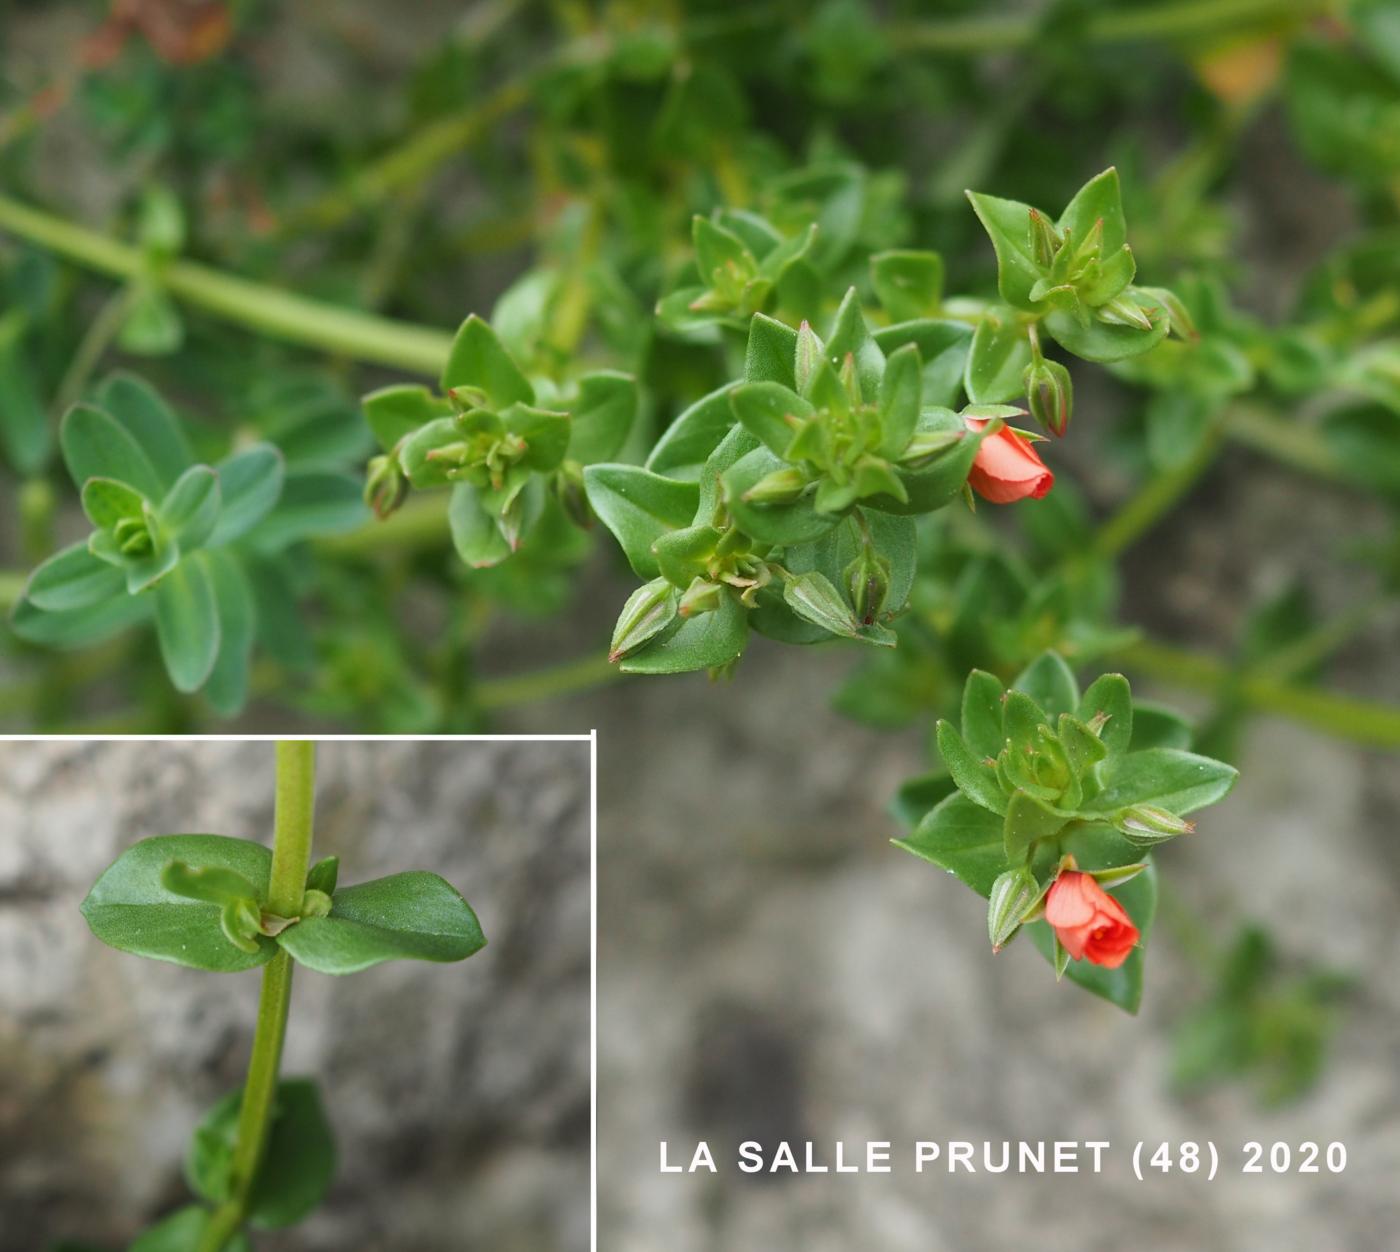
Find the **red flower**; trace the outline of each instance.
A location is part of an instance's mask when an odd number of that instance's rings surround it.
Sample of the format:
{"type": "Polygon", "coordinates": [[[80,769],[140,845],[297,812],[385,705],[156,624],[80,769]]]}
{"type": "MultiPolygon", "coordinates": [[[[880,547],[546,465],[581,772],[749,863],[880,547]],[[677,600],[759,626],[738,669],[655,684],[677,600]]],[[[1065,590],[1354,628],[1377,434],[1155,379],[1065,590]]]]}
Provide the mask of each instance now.
{"type": "Polygon", "coordinates": [[[1087,959],[1092,963],[1115,969],[1123,964],[1139,940],[1141,934],[1121,904],[1104,890],[1090,874],[1066,869],[1052,885],[1046,898],[1045,919],[1054,930],[1061,944],[1074,960],[1087,959]]]}
{"type": "MultiPolygon", "coordinates": [[[[1004,425],[999,431],[983,440],[975,456],[968,478],[970,486],[987,501],[1003,504],[1026,498],[1040,499],[1051,489],[1054,481],[1053,473],[1042,462],[1030,441],[1004,425]]],[[[974,430],[982,430],[988,419],[967,418],[967,425],[974,430]]]]}

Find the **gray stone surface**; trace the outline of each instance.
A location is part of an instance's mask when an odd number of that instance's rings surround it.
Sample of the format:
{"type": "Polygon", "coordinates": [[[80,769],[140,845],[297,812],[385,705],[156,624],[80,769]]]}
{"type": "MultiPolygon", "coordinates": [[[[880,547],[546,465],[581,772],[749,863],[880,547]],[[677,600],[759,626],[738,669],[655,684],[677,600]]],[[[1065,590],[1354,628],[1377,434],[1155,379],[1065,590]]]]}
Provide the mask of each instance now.
{"type": "MultiPolygon", "coordinates": [[[[477,911],[489,941],[485,950],[460,966],[394,962],[345,979],[298,971],[284,1072],[319,1075],[339,1141],[340,1165],[327,1205],[303,1227],[259,1240],[260,1250],[580,1252],[588,1243],[589,981],[589,745],[585,742],[328,742],[319,749],[316,851],[341,856],[343,883],[407,868],[432,868],[460,888],[477,911]]],[[[0,1250],[34,1252],[60,1236],[120,1247],[145,1221],[183,1201],[180,1155],[201,1110],[242,1080],[256,1007],[257,974],[216,975],[134,958],[93,940],[77,908],[89,884],[122,849],[149,833],[208,832],[270,840],[274,747],[262,742],[9,742],[0,753],[0,1250]]]]}
{"type": "Polygon", "coordinates": [[[1200,833],[1160,856],[1169,890],[1219,938],[1245,915],[1268,919],[1286,953],[1350,970],[1361,979],[1322,1082],[1301,1104],[1267,1111],[1240,1085],[1186,1100],[1167,1085],[1170,1029],[1203,987],[1175,929],[1162,925],[1151,949],[1145,1010],[1135,1019],[1055,979],[1024,943],[994,958],[986,946],[984,905],[961,885],[886,843],[896,827],[881,811],[896,783],[921,766],[919,736],[866,732],[827,710],[826,697],[850,655],[756,647],[727,687],[689,680],[629,684],[595,700],[590,710],[600,727],[600,1247],[611,1252],[717,1252],[763,1248],[817,1252],[998,1252],[1019,1246],[1066,1252],[1124,1247],[1262,1252],[1391,1248],[1400,1205],[1391,1181],[1400,1165],[1400,1086],[1393,1061],[1400,1039],[1393,759],[1370,756],[1276,721],[1254,724],[1236,794],[1205,816],[1200,833]],[[720,1159],[748,1139],[814,1141],[829,1164],[837,1141],[890,1140],[905,1151],[916,1140],[1110,1140],[1103,1176],[878,1175],[746,1178],[720,1159]],[[1241,1176],[1240,1149],[1248,1140],[1345,1142],[1349,1161],[1341,1176],[1241,1176]],[[1215,1141],[1225,1162],[1215,1182],[1179,1175],[1136,1182],[1129,1166],[1136,1141],[1215,1141]],[[721,1175],[660,1176],[658,1141],[686,1160],[697,1137],[711,1141],[721,1175]]]}

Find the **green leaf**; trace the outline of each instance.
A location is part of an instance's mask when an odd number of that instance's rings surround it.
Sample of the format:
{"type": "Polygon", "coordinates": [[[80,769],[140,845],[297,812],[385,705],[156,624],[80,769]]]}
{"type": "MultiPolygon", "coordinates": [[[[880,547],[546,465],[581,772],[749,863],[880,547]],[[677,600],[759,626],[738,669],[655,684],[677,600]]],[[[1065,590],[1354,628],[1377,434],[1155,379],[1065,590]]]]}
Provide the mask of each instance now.
{"type": "Polygon", "coordinates": [[[1054,725],[1061,713],[1075,713],[1080,703],[1078,685],[1070,668],[1057,653],[1047,650],[1021,672],[1012,684],[1013,689],[1027,694],[1035,701],[1046,716],[1047,724],[1054,725]]]}
{"type": "Polygon", "coordinates": [[[870,332],[864,317],[856,290],[853,286],[846,293],[836,313],[830,333],[826,340],[826,357],[837,368],[847,355],[852,355],[863,396],[869,401],[877,397],[885,363],[884,353],[870,332]]]}
{"type": "Polygon", "coordinates": [[[936,312],[941,301],[945,266],[940,255],[931,251],[888,251],[872,255],[870,259],[871,276],[876,295],[892,321],[899,322],[926,317],[936,312]]]}
{"type": "Polygon", "coordinates": [[[532,404],[535,398],[533,389],[505,349],[488,323],[474,314],[466,319],[455,336],[441,380],[442,389],[446,391],[463,386],[478,388],[485,393],[498,412],[516,403],[532,404]]]}
{"type": "Polygon", "coordinates": [[[620,665],[621,672],[644,674],[679,673],[722,666],[741,656],[747,637],[747,614],[734,595],[725,594],[718,609],[681,620],[637,652],[622,659],[620,665]]]}
{"type": "Polygon", "coordinates": [[[571,423],[568,413],[540,409],[524,405],[513,405],[501,415],[507,430],[520,436],[526,442],[526,451],[519,464],[541,473],[550,473],[561,465],[568,450],[571,433],[571,423]]]}
{"type": "Polygon", "coordinates": [[[750,321],[746,351],[744,382],[770,382],[790,388],[796,388],[794,365],[798,333],[787,325],[761,313],[755,313],[750,321]]]}
{"type": "Polygon", "coordinates": [[[579,396],[573,410],[568,455],[570,459],[584,465],[613,460],[621,449],[632,427],[639,405],[638,383],[632,375],[603,369],[584,375],[579,381],[579,396]]]}
{"type": "Polygon", "coordinates": [[[1174,710],[1162,705],[1144,701],[1136,701],[1133,706],[1133,718],[1130,750],[1136,751],[1154,748],[1188,749],[1192,746],[1193,732],[1190,723],[1174,710]]]}
{"type": "Polygon", "coordinates": [[[728,398],[738,383],[729,383],[688,406],[661,435],[645,462],[645,467],[652,472],[677,477],[692,477],[721,443],[734,425],[735,417],[728,398]]]}
{"type": "Polygon", "coordinates": [[[887,360],[880,388],[879,407],[882,429],[879,451],[885,457],[896,458],[904,452],[918,424],[921,408],[922,364],[917,346],[911,344],[897,350],[887,360]]]}
{"type": "Polygon", "coordinates": [[[1029,238],[1030,205],[970,191],[966,194],[993,244],[998,262],[998,287],[1003,300],[1014,307],[1026,311],[1036,311],[1040,305],[1030,297],[1030,291],[1041,278],[1041,272],[1030,251],[1029,238]]]}
{"type": "Polygon", "coordinates": [[[1098,736],[1111,755],[1117,755],[1128,751],[1134,736],[1134,712],[1128,680],[1122,674],[1104,674],[1091,683],[1079,703],[1075,714],[1080,721],[1087,723],[1102,715],[1108,716],[1098,736]]]}
{"type": "Polygon", "coordinates": [[[392,959],[415,959],[438,962],[460,961],[481,949],[486,942],[472,908],[452,886],[436,874],[411,870],[338,890],[333,896],[330,916],[304,919],[282,932],[277,941],[301,964],[323,973],[346,975],[392,959]]]}
{"type": "Polygon", "coordinates": [[[751,274],[757,270],[756,259],[741,239],[736,235],[708,218],[697,215],[693,218],[692,233],[697,263],[702,279],[706,284],[712,283],[714,272],[727,270],[732,266],[742,273],[751,274]]]}
{"type": "Polygon", "coordinates": [[[59,611],[44,611],[26,599],[20,600],[11,618],[10,625],[16,636],[29,642],[57,648],[81,648],[100,642],[149,617],[152,610],[151,597],[137,597],[124,594],[83,607],[59,611]]]}
{"type": "Polygon", "coordinates": [[[1153,804],[1179,817],[1216,802],[1230,791],[1239,773],[1233,767],[1210,758],[1172,748],[1153,748],[1111,759],[1104,763],[1101,771],[1103,790],[1085,805],[1086,809],[1095,812],[1111,812],[1134,804],[1153,804]]]}
{"type": "Polygon", "coordinates": [[[976,404],[995,404],[1006,403],[1024,395],[1023,375],[1032,358],[1030,343],[1024,327],[1018,324],[1008,309],[999,313],[989,310],[979,323],[974,334],[965,370],[964,383],[969,400],[976,404]]]}
{"type": "Polygon", "coordinates": [[[1016,790],[1006,803],[1003,832],[1005,851],[1009,863],[1015,865],[1023,863],[1031,846],[1038,840],[1057,834],[1070,821],[1069,817],[1056,813],[1025,791],[1016,790]]]}
{"type": "Polygon", "coordinates": [[[108,531],[120,522],[129,519],[145,519],[147,500],[141,493],[121,482],[110,478],[92,477],[82,484],[80,499],[84,512],[95,527],[108,531]]]}
{"type": "Polygon", "coordinates": [[[257,550],[267,553],[274,552],[307,538],[343,533],[368,523],[371,515],[363,500],[361,482],[351,475],[321,470],[299,470],[286,473],[276,505],[248,532],[246,541],[257,550]]]}
{"type": "MultiPolygon", "coordinates": [[[[1155,915],[1157,896],[1156,868],[1149,864],[1148,868],[1112,892],[1128,913],[1141,934],[1140,945],[1117,970],[1111,970],[1084,960],[1069,962],[1066,973],[1070,980],[1131,1014],[1136,1014],[1141,1004],[1145,949],[1155,915]]],[[[1042,920],[1029,925],[1028,931],[1037,949],[1053,963],[1054,936],[1048,924],[1042,920]]],[[[1080,864],[1084,870],[1101,868],[1091,864],[1080,864]]]]}
{"type": "Polygon", "coordinates": [[[213,533],[208,537],[205,547],[215,547],[232,542],[248,532],[272,510],[281,495],[285,474],[284,458],[280,450],[268,443],[258,443],[226,458],[215,467],[219,480],[221,508],[213,533]]]}
{"type": "Polygon", "coordinates": [[[114,597],[125,594],[125,577],[120,569],[93,556],[83,541],[62,550],[46,560],[33,571],[25,588],[24,597],[38,609],[55,612],[83,609],[114,597]]]}
{"type": "MultiPolygon", "coordinates": [[[[277,1084],[267,1141],[256,1179],[248,1197],[247,1220],[260,1229],[279,1229],[299,1223],[321,1203],[333,1178],[336,1160],[333,1134],[315,1081],[307,1079],[284,1079],[277,1084]]],[[[243,1091],[242,1087],[227,1094],[208,1111],[196,1128],[185,1162],[185,1174],[192,1191],[216,1206],[231,1196],[230,1170],[237,1137],[237,1126],[243,1091]]]]}
{"type": "Polygon", "coordinates": [[[0,446],[18,474],[24,477],[32,476],[43,468],[51,453],[53,438],[45,406],[41,400],[32,353],[33,345],[27,342],[28,315],[21,308],[13,308],[0,317],[0,375],[5,381],[0,390],[0,446]]]}
{"type": "Polygon", "coordinates": [[[987,897],[997,877],[1008,868],[1005,855],[1002,818],[975,804],[960,793],[955,793],[937,804],[923,819],[908,838],[894,841],[896,845],[951,872],[982,896],[987,897]]]}
{"type": "Polygon", "coordinates": [[[76,486],[80,488],[90,478],[98,477],[114,479],[126,484],[150,499],[158,499],[163,495],[165,487],[154,465],[128,429],[107,413],[90,405],[78,404],[69,409],[60,426],[60,443],[65,463],[76,486]]]}
{"type": "Polygon", "coordinates": [[[157,498],[170,488],[195,459],[181,422],[150,383],[132,374],[117,372],[106,378],[97,391],[96,406],[109,414],[126,429],[147,456],[159,479],[160,490],[150,494],[152,499],[157,498]]]}
{"type": "MultiPolygon", "coordinates": [[[[1151,330],[1116,324],[1109,324],[1092,317],[1087,324],[1080,322],[1074,315],[1060,311],[1051,312],[1042,321],[1045,330],[1065,349],[1082,359],[1103,363],[1119,361],[1145,352],[1159,344],[1170,331],[1170,320],[1163,308],[1150,300],[1145,308],[1152,323],[1151,330]]],[[[1125,288],[1123,296],[1130,299],[1136,288],[1125,288]]]]}
{"type": "Polygon", "coordinates": [[[676,481],[644,468],[618,464],[588,466],[584,472],[585,487],[591,507],[617,540],[633,569],[640,578],[651,580],[659,573],[651,546],[663,535],[690,525],[696,514],[699,492],[694,483],[676,481]]]}
{"type": "Polygon", "coordinates": [[[789,503],[759,503],[745,498],[747,492],[770,474],[785,467],[787,463],[764,447],[757,447],[742,457],[722,475],[721,482],[724,501],[739,530],[761,542],[784,546],[809,543],[831,531],[840,519],[838,515],[821,513],[816,510],[812,493],[804,494],[789,503]]]}
{"type": "Polygon", "coordinates": [[[213,533],[221,511],[220,479],[215,470],[206,465],[195,465],[186,470],[171,488],[159,506],[158,515],[171,532],[182,551],[189,552],[203,544],[213,533]]]}
{"type": "Polygon", "coordinates": [[[219,904],[192,901],[170,892],[161,883],[162,872],[174,860],[194,866],[227,869],[252,882],[260,900],[265,899],[272,853],[260,844],[222,836],[197,834],[153,836],[129,846],[99,877],[80,907],[94,935],[108,945],[137,955],[217,972],[236,972],[260,966],[275,954],[275,945],[264,937],[257,938],[257,952],[247,953],[230,943],[221,930],[219,904]]]}
{"type": "Polygon", "coordinates": [[[428,422],[452,414],[451,403],[437,396],[428,387],[417,384],[396,384],[379,389],[364,396],[361,402],[366,420],[382,451],[389,453],[395,449],[400,440],[428,422]]]}
{"type": "Polygon", "coordinates": [[[940,720],[935,728],[939,754],[960,791],[979,806],[999,815],[1006,814],[1008,799],[998,780],[994,765],[988,763],[989,757],[994,759],[999,747],[981,757],[975,754],[960,733],[947,720],[940,720]]]}
{"type": "Polygon", "coordinates": [[[811,416],[814,411],[813,406],[789,387],[773,382],[742,383],[728,394],[734,416],[776,456],[782,458],[793,438],[795,428],[785,419],[790,416],[804,418],[811,416]]]}
{"type": "Polygon", "coordinates": [[[918,319],[877,329],[874,333],[876,341],[887,354],[891,354],[899,348],[912,343],[918,347],[923,365],[922,388],[922,403],[926,406],[958,407],[962,390],[966,359],[969,353],[973,329],[966,323],[943,319],[918,319]]]}
{"type": "Polygon", "coordinates": [[[132,286],[125,316],[115,341],[122,350],[136,355],[155,356],[169,355],[179,349],[184,339],[184,324],[178,309],[164,289],[147,281],[137,280],[132,286]]]}
{"type": "Polygon", "coordinates": [[[1126,242],[1126,224],[1122,208],[1119,178],[1115,167],[1110,167],[1083,185],[1063,212],[1057,224],[1061,232],[1067,232],[1070,237],[1065,246],[1075,248],[1082,244],[1099,220],[1103,221],[1102,255],[1106,257],[1121,250],[1126,242]]]}
{"type": "Polygon", "coordinates": [[[204,688],[205,696],[217,713],[231,718],[241,711],[247,699],[252,648],[257,631],[256,601],[253,588],[238,557],[226,551],[205,552],[203,558],[214,597],[219,630],[219,648],[214,664],[204,688]]]}
{"type": "Polygon", "coordinates": [[[973,669],[969,674],[964,687],[961,709],[961,731],[967,747],[978,757],[995,758],[1003,745],[1002,729],[1004,688],[996,676],[985,671],[973,669]]]}
{"type": "Polygon", "coordinates": [[[476,569],[492,568],[511,555],[511,548],[495,519],[482,500],[482,492],[467,483],[458,483],[453,487],[449,502],[448,521],[455,548],[460,558],[470,567],[476,569]]]}
{"type": "Polygon", "coordinates": [[[179,691],[188,693],[199,689],[210,676],[220,649],[220,627],[213,587],[200,553],[177,564],[156,585],[156,616],[157,632],[163,661],[173,684],[179,691]]]}
{"type": "MultiPolygon", "coordinates": [[[[140,1234],[130,1246],[127,1252],[191,1252],[199,1246],[203,1234],[212,1214],[201,1206],[186,1206],[140,1234]]],[[[250,1252],[250,1245],[245,1235],[238,1233],[225,1243],[223,1252],[250,1252]]]]}

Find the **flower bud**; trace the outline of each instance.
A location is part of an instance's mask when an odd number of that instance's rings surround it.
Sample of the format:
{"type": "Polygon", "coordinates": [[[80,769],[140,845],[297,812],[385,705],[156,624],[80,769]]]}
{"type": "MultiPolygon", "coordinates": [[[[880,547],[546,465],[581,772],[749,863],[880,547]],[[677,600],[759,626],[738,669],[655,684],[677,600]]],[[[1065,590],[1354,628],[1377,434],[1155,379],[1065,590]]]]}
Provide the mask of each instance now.
{"type": "Polygon", "coordinates": [[[702,576],[696,576],[680,598],[678,610],[680,616],[688,618],[717,610],[721,605],[725,591],[723,585],[712,581],[702,576]]]}
{"type": "Polygon", "coordinates": [[[1058,437],[1064,435],[1071,415],[1072,403],[1072,382],[1069,372],[1063,364],[1041,358],[1028,366],[1024,374],[1023,383],[1027,394],[1030,413],[1047,431],[1058,437]]]}
{"type": "Polygon", "coordinates": [[[1195,831],[1195,823],[1155,806],[1142,804],[1130,807],[1118,815],[1118,828],[1130,842],[1137,846],[1149,846],[1195,831]]]}
{"type": "Polygon", "coordinates": [[[769,473],[743,493],[743,500],[758,504],[781,504],[790,503],[798,498],[807,485],[807,478],[799,468],[785,467],[769,473]]]}
{"type": "Polygon", "coordinates": [[[988,931],[994,953],[999,952],[1014,936],[1021,926],[1038,912],[1044,894],[1028,867],[1022,866],[1004,872],[995,880],[989,896],[988,931]]]}
{"type": "Polygon", "coordinates": [[[880,556],[868,545],[863,545],[858,555],[843,571],[846,588],[857,618],[862,625],[871,626],[878,620],[888,597],[892,572],[890,562],[880,556]]]}
{"type": "Polygon", "coordinates": [[[310,887],[304,893],[300,912],[301,918],[310,918],[325,917],[330,913],[332,905],[331,897],[324,892],[310,887]]]}
{"type": "Polygon", "coordinates": [[[1105,323],[1127,326],[1144,331],[1150,331],[1153,326],[1152,320],[1140,305],[1128,295],[1118,295],[1095,310],[1095,314],[1099,320],[1105,323]]]}
{"type": "Polygon", "coordinates": [[[246,953],[256,953],[258,949],[257,936],[262,933],[261,911],[254,899],[230,899],[223,905],[220,915],[220,922],[224,935],[235,946],[246,953]]]}
{"type": "Polygon", "coordinates": [[[788,576],[783,593],[784,601],[798,616],[834,634],[845,637],[858,637],[859,624],[851,608],[842,598],[840,593],[825,576],[815,570],[788,576]]]}
{"type": "Polygon", "coordinates": [[[678,607],[676,589],[664,578],[658,578],[637,589],[628,599],[620,615],[610,644],[609,661],[615,663],[639,649],[666,628],[677,617],[678,607]]]}
{"type": "Polygon", "coordinates": [[[916,468],[922,468],[949,450],[961,441],[964,436],[962,431],[954,430],[923,430],[915,433],[899,458],[900,464],[916,468]]]}
{"type": "Polygon", "coordinates": [[[396,457],[392,455],[378,455],[369,462],[364,492],[364,501],[381,521],[398,509],[405,499],[409,489],[409,484],[399,465],[396,457]]]}
{"type": "Polygon", "coordinates": [[[566,462],[555,479],[555,490],[558,499],[569,519],[582,529],[590,529],[595,519],[584,488],[581,466],[576,462],[566,462]]]}

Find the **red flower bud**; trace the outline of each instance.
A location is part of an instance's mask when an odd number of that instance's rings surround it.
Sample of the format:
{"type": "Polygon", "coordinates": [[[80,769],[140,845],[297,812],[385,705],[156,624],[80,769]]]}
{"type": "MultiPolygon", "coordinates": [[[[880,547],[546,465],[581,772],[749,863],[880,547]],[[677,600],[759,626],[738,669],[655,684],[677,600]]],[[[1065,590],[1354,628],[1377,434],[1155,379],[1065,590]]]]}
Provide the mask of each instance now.
{"type": "MultiPolygon", "coordinates": [[[[1026,498],[1039,499],[1049,492],[1054,482],[1054,475],[1042,462],[1030,441],[1004,425],[999,431],[983,440],[976,454],[968,478],[969,485],[983,498],[994,503],[1009,503],[1026,498]]],[[[966,418],[969,427],[974,430],[981,430],[988,419],[966,418]]]]}
{"type": "Polygon", "coordinates": [[[1117,968],[1127,959],[1140,938],[1140,932],[1119,902],[1101,888],[1090,874],[1066,869],[1053,883],[1046,898],[1044,918],[1053,929],[1063,947],[1074,960],[1087,959],[1092,963],[1109,968],[1117,968]]]}

